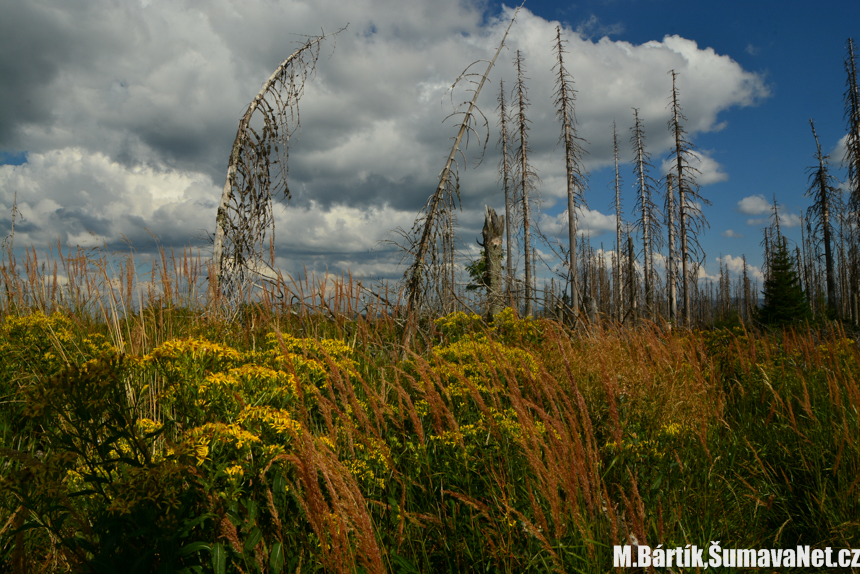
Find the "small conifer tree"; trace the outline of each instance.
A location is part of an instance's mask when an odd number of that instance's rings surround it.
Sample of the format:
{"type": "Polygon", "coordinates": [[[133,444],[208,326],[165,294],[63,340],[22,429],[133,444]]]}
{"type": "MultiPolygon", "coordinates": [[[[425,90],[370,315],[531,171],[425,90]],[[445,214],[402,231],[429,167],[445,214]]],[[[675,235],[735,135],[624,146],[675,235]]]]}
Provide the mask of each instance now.
{"type": "Polygon", "coordinates": [[[811,318],[810,308],[796,271],[796,265],[793,257],[787,247],[785,237],[779,237],[773,245],[769,263],[769,271],[764,286],[764,304],[757,312],[757,320],[764,325],[774,327],[780,327],[794,323],[806,321],[811,318]]]}

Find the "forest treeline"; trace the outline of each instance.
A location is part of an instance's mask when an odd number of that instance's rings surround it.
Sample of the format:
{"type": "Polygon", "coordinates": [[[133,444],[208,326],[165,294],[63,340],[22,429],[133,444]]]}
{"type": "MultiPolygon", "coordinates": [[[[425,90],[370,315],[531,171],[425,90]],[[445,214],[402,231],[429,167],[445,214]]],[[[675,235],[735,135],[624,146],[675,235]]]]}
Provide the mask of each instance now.
{"type": "MultiPolygon", "coordinates": [[[[582,162],[588,143],[577,134],[574,79],[564,64],[565,42],[558,27],[554,41],[555,106],[565,160],[568,242],[550,241],[541,231],[537,219],[540,179],[530,160],[526,58],[517,50],[513,62],[518,78],[509,93],[501,81],[498,94],[499,170],[505,201],[503,272],[501,289],[507,304],[528,316],[536,314],[597,319],[601,317],[625,323],[646,319],[688,326],[733,323],[776,325],[786,321],[839,319],[860,323],[860,224],[860,109],[855,42],[849,38],[843,65],[847,75],[844,95],[845,157],[833,158],[822,151],[814,121],[810,120],[808,187],[809,207],[800,214],[802,239],[796,243],[788,240],[781,230],[780,209],[775,195],[769,224],[762,231],[763,281],[754,275],[743,255],[741,273],[732,274],[722,257],[717,281],[698,281],[706,255],[698,239],[708,226],[705,209],[711,202],[700,193],[697,149],[687,137],[677,71],[670,70],[671,89],[667,98],[670,117],[667,126],[673,142],[667,158],[668,173],[658,177],[647,148],[645,128],[637,108],[632,109],[633,122],[629,136],[635,181],[632,208],[626,215],[622,206],[632,199],[623,197],[618,158],[624,136],[612,125],[615,156],[614,249],[598,248],[580,230],[579,211],[586,206],[587,174],[582,162]],[[540,260],[536,244],[548,246],[556,260],[540,260]],[[550,278],[539,285],[538,264],[549,270],[550,278]],[[846,173],[843,179],[836,176],[839,167],[846,173]]],[[[433,281],[425,294],[425,302],[439,314],[467,307],[485,312],[482,295],[496,288],[489,284],[487,253],[465,266],[472,283],[466,287],[457,280],[458,259],[454,238],[455,216],[443,216],[429,268],[433,281]]]]}

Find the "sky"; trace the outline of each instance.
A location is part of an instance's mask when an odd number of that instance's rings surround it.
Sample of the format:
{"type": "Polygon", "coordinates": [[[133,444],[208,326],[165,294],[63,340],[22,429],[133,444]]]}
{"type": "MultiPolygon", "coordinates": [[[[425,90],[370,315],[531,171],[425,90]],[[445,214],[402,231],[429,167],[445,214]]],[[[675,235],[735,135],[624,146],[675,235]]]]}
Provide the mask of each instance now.
{"type": "MultiPolygon", "coordinates": [[[[104,247],[145,257],[162,248],[193,246],[206,254],[238,121],[266,79],[310,35],[348,28],[324,42],[316,68],[300,102],[301,130],[290,149],[290,200],[274,207],[277,266],[295,278],[304,270],[398,280],[404,271],[400,253],[386,240],[397,239],[396,228],[408,229],[435,188],[458,128],[450,112],[471,97],[464,84],[448,89],[471,63],[492,58],[516,6],[481,0],[183,0],[0,0],[0,237],[9,236],[16,193],[15,247],[45,249],[54,244],[104,247]]],[[[566,41],[565,65],[577,91],[575,107],[588,177],[579,231],[596,247],[611,253],[615,243],[612,124],[617,124],[625,221],[635,219],[630,137],[634,106],[640,112],[655,180],[664,174],[672,140],[667,128],[672,69],[676,72],[685,128],[700,157],[698,180],[709,227],[700,238],[705,257],[701,280],[718,274],[721,260],[736,275],[745,254],[754,277],[760,278],[762,232],[775,193],[787,237],[800,240],[799,216],[809,205],[807,168],[815,164],[811,117],[836,177],[843,180],[845,58],[847,38],[860,39],[860,6],[856,0],[704,3],[661,0],[588,0],[577,2],[527,0],[477,102],[488,123],[472,139],[459,170],[462,199],[457,228],[461,263],[476,258],[485,205],[505,210],[499,169],[497,97],[503,79],[508,101],[516,76],[513,62],[517,49],[523,54],[529,100],[531,159],[540,179],[536,219],[549,240],[566,243],[566,196],[563,147],[553,105],[553,43],[557,25],[566,41]]],[[[537,271],[543,281],[562,268],[547,245],[537,246],[546,264],[537,271]]],[[[469,70],[483,72],[487,64],[479,63],[469,70]]]]}

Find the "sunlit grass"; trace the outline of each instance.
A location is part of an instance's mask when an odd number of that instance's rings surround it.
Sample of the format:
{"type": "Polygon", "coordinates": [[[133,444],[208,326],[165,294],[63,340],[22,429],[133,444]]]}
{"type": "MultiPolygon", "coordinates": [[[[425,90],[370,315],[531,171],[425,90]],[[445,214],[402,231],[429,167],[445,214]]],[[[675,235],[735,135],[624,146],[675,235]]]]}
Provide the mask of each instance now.
{"type": "Polygon", "coordinates": [[[129,258],[114,277],[106,259],[87,259],[61,258],[62,283],[31,261],[23,275],[4,268],[0,334],[0,469],[0,558],[7,569],[25,559],[31,571],[346,572],[605,572],[611,570],[612,545],[631,541],[670,548],[719,540],[727,547],[860,546],[858,345],[840,330],[764,335],[737,329],[700,332],[668,331],[657,325],[573,332],[551,319],[520,319],[509,309],[488,327],[476,316],[459,313],[430,322],[411,353],[398,348],[403,326],[395,308],[368,297],[352,281],[280,282],[236,309],[195,286],[209,272],[189,255],[162,258],[146,291],[129,258]]]}

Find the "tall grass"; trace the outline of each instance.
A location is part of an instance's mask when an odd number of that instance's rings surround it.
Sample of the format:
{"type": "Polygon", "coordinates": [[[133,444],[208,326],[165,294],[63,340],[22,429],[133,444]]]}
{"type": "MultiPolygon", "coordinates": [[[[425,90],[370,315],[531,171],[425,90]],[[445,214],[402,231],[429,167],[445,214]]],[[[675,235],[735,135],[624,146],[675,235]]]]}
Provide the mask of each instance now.
{"type": "Polygon", "coordinates": [[[720,540],[724,547],[859,546],[858,346],[838,330],[765,335],[736,329],[705,332],[670,331],[658,325],[573,332],[555,321],[521,319],[508,309],[490,326],[462,312],[428,322],[415,347],[404,353],[397,293],[372,294],[351,277],[283,279],[248,289],[241,305],[220,300],[205,288],[212,271],[198,254],[161,252],[141,276],[133,256],[58,249],[44,262],[31,249],[20,262],[8,255],[0,268],[0,402],[0,482],[0,560],[8,571],[352,572],[605,572],[612,568],[612,545],[634,543],[671,548],[720,540]]]}

